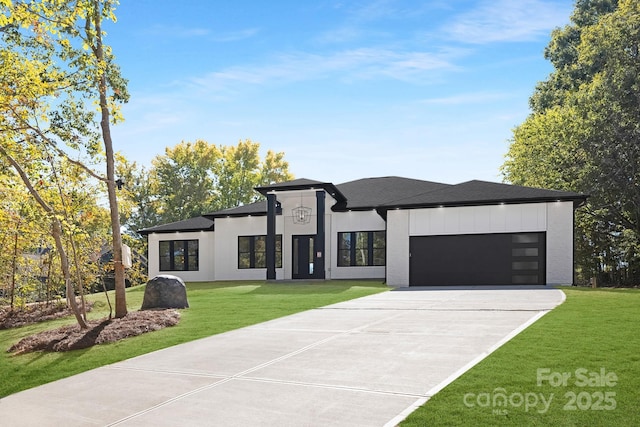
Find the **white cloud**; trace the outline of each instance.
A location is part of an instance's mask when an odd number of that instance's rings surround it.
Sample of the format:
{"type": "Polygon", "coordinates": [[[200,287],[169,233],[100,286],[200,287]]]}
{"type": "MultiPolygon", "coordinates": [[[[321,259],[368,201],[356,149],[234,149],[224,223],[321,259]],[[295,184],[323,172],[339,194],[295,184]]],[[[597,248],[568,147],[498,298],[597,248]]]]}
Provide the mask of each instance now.
{"type": "Polygon", "coordinates": [[[213,41],[220,42],[231,42],[244,40],[252,37],[256,35],[261,30],[258,28],[248,28],[240,30],[226,33],[224,33],[216,36],[212,38],[213,41]]]}
{"type": "Polygon", "coordinates": [[[485,104],[494,101],[502,100],[511,96],[511,94],[499,92],[475,92],[471,93],[467,93],[454,95],[446,97],[424,99],[419,102],[423,104],[436,105],[458,105],[481,104],[485,104]]]}
{"type": "Polygon", "coordinates": [[[186,27],[177,25],[173,26],[161,25],[155,25],[145,29],[142,32],[147,35],[156,36],[185,38],[198,37],[204,37],[211,34],[211,30],[205,28],[193,27],[186,27]]]}
{"type": "Polygon", "coordinates": [[[346,81],[381,78],[409,81],[422,81],[428,73],[457,70],[446,55],[414,51],[404,52],[387,49],[369,48],[362,48],[323,54],[297,53],[281,54],[267,64],[250,64],[232,67],[192,79],[190,83],[202,88],[213,90],[231,89],[236,85],[276,83],[315,80],[333,77],[346,81]]]}
{"type": "Polygon", "coordinates": [[[478,8],[457,17],[453,22],[447,23],[444,32],[450,38],[457,41],[473,44],[482,44],[496,42],[516,42],[533,40],[542,36],[547,37],[552,29],[565,24],[571,11],[571,4],[567,2],[560,4],[554,1],[540,0],[489,0],[481,2],[478,8]]]}

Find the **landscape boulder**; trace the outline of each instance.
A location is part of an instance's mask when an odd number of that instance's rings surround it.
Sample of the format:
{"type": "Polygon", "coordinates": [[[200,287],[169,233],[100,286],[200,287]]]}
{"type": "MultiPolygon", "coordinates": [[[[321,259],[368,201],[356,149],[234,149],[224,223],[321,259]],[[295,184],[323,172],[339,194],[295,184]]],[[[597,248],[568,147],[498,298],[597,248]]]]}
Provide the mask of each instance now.
{"type": "Polygon", "coordinates": [[[189,306],[187,299],[185,284],[181,278],[171,275],[161,275],[150,279],[147,283],[143,299],[142,310],[162,308],[188,308],[189,306]]]}

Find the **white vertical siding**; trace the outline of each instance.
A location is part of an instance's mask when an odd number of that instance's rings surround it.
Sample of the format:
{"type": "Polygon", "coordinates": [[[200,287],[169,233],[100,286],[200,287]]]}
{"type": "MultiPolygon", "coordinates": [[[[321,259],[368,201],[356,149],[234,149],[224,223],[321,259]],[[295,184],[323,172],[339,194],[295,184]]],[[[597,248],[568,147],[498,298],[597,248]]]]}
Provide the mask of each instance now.
{"type": "Polygon", "coordinates": [[[410,228],[409,232],[412,236],[498,233],[546,231],[547,214],[544,202],[536,204],[493,205],[487,206],[452,207],[444,207],[410,210],[410,228]]]}
{"type": "Polygon", "coordinates": [[[546,204],[548,223],[547,231],[546,274],[546,280],[548,284],[573,284],[573,246],[574,242],[573,233],[573,202],[555,202],[546,204]]]}
{"type": "Polygon", "coordinates": [[[389,210],[387,216],[387,284],[391,286],[409,286],[409,246],[410,224],[410,210],[389,210]]]}

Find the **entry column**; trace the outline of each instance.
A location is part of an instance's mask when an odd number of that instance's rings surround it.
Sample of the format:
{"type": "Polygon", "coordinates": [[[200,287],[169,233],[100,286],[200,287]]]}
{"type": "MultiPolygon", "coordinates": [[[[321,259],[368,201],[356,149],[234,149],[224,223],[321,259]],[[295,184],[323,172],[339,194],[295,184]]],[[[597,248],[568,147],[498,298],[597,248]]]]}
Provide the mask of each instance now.
{"type": "Polygon", "coordinates": [[[314,270],[314,276],[319,279],[325,279],[325,191],[316,191],[316,198],[317,206],[316,210],[317,214],[317,222],[316,239],[314,239],[314,257],[315,261],[314,270]]]}
{"type": "Polygon", "coordinates": [[[267,195],[267,225],[266,248],[266,265],[267,269],[266,276],[266,280],[276,280],[276,194],[271,193],[267,195]]]}

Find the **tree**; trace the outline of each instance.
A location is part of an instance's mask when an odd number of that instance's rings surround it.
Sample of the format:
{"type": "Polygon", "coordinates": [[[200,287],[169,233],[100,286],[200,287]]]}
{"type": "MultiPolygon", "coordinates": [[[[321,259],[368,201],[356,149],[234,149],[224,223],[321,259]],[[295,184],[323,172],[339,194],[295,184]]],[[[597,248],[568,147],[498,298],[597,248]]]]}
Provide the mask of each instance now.
{"type": "Polygon", "coordinates": [[[222,158],[222,154],[218,147],[200,139],[193,143],[184,141],[171,148],[167,147],[164,155],[156,156],[152,161],[152,167],[149,174],[151,182],[151,188],[158,201],[156,206],[158,218],[163,222],[172,222],[200,215],[210,209],[215,198],[215,190],[218,184],[218,172],[222,158]]]}
{"type": "Polygon", "coordinates": [[[514,183],[580,191],[591,195],[589,206],[577,212],[576,223],[580,232],[577,241],[579,267],[586,277],[597,274],[604,283],[636,283],[640,278],[640,134],[640,5],[635,1],[577,1],[571,25],[554,31],[545,55],[556,68],[548,79],[537,86],[531,101],[533,113],[516,130],[503,169],[505,179],[514,183]]]}
{"type": "MultiPolygon", "coordinates": [[[[259,196],[253,189],[254,187],[293,179],[288,170],[288,164],[284,159],[284,153],[275,153],[269,150],[262,161],[259,152],[260,144],[247,140],[241,141],[235,146],[214,145],[202,140],[198,140],[194,143],[184,141],[172,148],[166,148],[165,154],[153,159],[149,177],[153,195],[145,198],[145,205],[139,203],[138,212],[153,206],[156,213],[155,217],[158,222],[171,222],[201,215],[205,213],[238,206],[256,201],[259,196]]],[[[155,216],[147,213],[147,218],[155,216]]]]}
{"type": "MultiPolygon", "coordinates": [[[[104,45],[102,25],[104,20],[115,20],[114,11],[116,1],[106,0],[46,1],[3,1],[1,5],[0,25],[4,43],[1,50],[3,103],[9,113],[3,119],[4,140],[15,143],[14,147],[26,151],[47,149],[81,167],[94,178],[106,184],[110,210],[116,282],[116,317],[123,317],[127,311],[126,306],[122,246],[115,178],[115,161],[109,126],[121,119],[117,107],[119,103],[127,101],[126,81],[121,77],[110,48],[104,45]],[[106,164],[106,176],[99,175],[84,163],[73,159],[66,149],[88,156],[89,161],[104,160],[106,164]],[[15,64],[21,64],[19,73],[11,70],[15,64]],[[97,116],[93,102],[99,107],[97,116]]],[[[5,150],[4,155],[20,175],[27,186],[29,177],[18,157],[5,150]]],[[[55,230],[55,211],[46,209],[54,218],[55,230]]],[[[36,192],[30,191],[37,200],[36,192]]]]}

